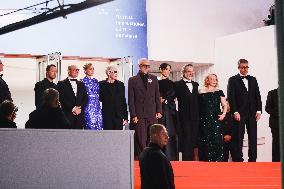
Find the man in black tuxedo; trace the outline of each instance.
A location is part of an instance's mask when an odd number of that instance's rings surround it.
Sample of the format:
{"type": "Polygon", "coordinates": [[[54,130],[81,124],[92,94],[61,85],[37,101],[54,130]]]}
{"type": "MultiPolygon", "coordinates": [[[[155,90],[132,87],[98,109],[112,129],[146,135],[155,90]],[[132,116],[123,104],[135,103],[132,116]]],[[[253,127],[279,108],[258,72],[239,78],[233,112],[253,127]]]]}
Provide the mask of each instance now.
{"type": "Polygon", "coordinates": [[[68,66],[68,76],[69,77],[64,80],[58,82],[57,87],[60,94],[60,100],[62,107],[62,109],[65,114],[71,125],[71,129],[81,129],[85,128],[84,111],[83,111],[88,101],[88,98],[85,85],[80,80],[79,82],[76,78],[78,77],[79,70],[76,65],[70,65],[72,66],[68,66]]]}
{"type": "MultiPolygon", "coordinates": [[[[4,74],[0,74],[0,104],[1,103],[5,100],[11,100],[12,102],[11,94],[9,88],[7,84],[2,77],[3,75],[4,74]]],[[[4,66],[1,60],[0,61],[0,73],[4,70],[3,69],[4,66]]]]}
{"type": "Polygon", "coordinates": [[[104,130],[122,130],[124,125],[127,123],[128,117],[127,106],[125,96],[125,88],[124,84],[120,81],[117,80],[117,69],[113,66],[107,66],[106,71],[107,79],[100,82],[99,83],[99,98],[102,103],[102,107],[103,125],[104,130]]]}
{"type": "Polygon", "coordinates": [[[39,107],[42,103],[42,96],[45,90],[49,88],[57,89],[55,82],[54,84],[53,81],[56,78],[57,74],[57,69],[55,65],[53,64],[51,64],[46,67],[46,78],[41,81],[37,82],[35,85],[34,92],[35,90],[35,104],[36,108],[40,108],[39,107]]]}
{"type": "Polygon", "coordinates": [[[236,123],[238,128],[237,137],[238,142],[237,146],[239,157],[239,161],[243,161],[243,152],[242,154],[243,141],[245,130],[245,125],[247,130],[249,143],[249,162],[255,162],[257,158],[257,121],[261,118],[262,104],[261,97],[259,89],[258,83],[255,77],[248,75],[248,61],[245,59],[239,59],[238,64],[239,74],[231,77],[228,82],[228,99],[234,119],[238,123],[236,123]]]}
{"type": "Polygon", "coordinates": [[[198,139],[199,117],[199,113],[198,92],[198,88],[199,84],[193,81],[194,69],[193,64],[188,64],[184,66],[181,71],[182,79],[174,83],[174,87],[176,96],[178,101],[178,112],[180,123],[180,132],[179,136],[182,154],[182,159],[185,160],[190,161],[194,160],[194,149],[198,144],[198,139]]]}
{"type": "Polygon", "coordinates": [[[274,90],[269,91],[267,97],[265,109],[268,114],[270,114],[269,121],[269,127],[271,128],[272,138],[272,161],[275,162],[279,162],[280,160],[280,154],[279,135],[279,123],[278,104],[278,89],[274,89],[274,90]]]}
{"type": "Polygon", "coordinates": [[[141,180],[141,189],[175,189],[174,180],[174,176],[172,167],[170,162],[164,152],[166,146],[168,142],[169,138],[166,128],[160,124],[155,124],[150,127],[150,142],[148,146],[143,151],[140,155],[139,160],[141,180]]]}

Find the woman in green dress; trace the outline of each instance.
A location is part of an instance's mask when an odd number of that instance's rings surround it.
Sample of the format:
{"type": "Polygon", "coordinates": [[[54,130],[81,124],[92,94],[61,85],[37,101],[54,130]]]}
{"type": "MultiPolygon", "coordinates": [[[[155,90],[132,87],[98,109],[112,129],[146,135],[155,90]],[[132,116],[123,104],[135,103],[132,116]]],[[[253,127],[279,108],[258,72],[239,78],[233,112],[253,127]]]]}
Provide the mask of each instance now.
{"type": "Polygon", "coordinates": [[[216,74],[209,74],[204,81],[204,88],[199,90],[200,116],[200,135],[199,158],[201,161],[218,162],[223,161],[223,140],[222,127],[223,129],[222,121],[226,114],[227,110],[227,106],[225,96],[222,90],[218,89],[218,79],[216,74]],[[222,107],[222,112],[221,109],[221,105],[222,107]]]}

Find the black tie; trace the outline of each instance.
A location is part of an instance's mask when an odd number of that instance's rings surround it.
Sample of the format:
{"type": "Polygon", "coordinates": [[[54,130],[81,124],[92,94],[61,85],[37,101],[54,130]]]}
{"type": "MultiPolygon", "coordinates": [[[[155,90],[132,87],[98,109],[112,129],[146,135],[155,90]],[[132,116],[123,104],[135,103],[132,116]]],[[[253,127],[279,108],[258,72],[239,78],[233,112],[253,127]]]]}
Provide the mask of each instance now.
{"type": "Polygon", "coordinates": [[[241,76],[241,79],[248,79],[248,77],[246,76],[241,76]]]}
{"type": "Polygon", "coordinates": [[[192,83],[192,81],[185,81],[185,83],[192,83]]]}
{"type": "Polygon", "coordinates": [[[0,74],[0,77],[4,76],[2,75],[4,74],[0,74]]]}
{"type": "Polygon", "coordinates": [[[77,81],[77,79],[70,79],[70,81],[77,81]]]}

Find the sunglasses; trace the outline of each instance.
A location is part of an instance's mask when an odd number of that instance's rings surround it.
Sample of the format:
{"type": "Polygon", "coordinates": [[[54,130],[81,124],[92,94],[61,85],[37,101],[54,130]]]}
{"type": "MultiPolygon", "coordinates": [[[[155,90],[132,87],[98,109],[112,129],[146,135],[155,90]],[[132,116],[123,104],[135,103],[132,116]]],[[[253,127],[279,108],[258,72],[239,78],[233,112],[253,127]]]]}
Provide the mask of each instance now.
{"type": "Polygon", "coordinates": [[[148,68],[150,68],[150,65],[141,64],[141,67],[148,68]]]}

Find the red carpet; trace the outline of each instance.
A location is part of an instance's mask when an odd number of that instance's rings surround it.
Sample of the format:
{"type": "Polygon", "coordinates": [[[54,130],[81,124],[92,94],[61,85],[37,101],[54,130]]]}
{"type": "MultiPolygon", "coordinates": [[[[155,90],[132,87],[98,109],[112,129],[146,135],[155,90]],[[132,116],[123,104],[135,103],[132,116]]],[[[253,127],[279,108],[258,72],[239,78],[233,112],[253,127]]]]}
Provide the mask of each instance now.
{"type": "MultiPolygon", "coordinates": [[[[175,179],[175,183],[176,189],[244,189],[281,189],[281,168],[280,163],[263,162],[249,163],[239,163],[233,162],[225,163],[192,162],[171,162],[174,171],[175,179]]],[[[134,181],[135,189],[140,189],[140,178],[139,163],[135,160],[134,169],[134,181]]]]}

